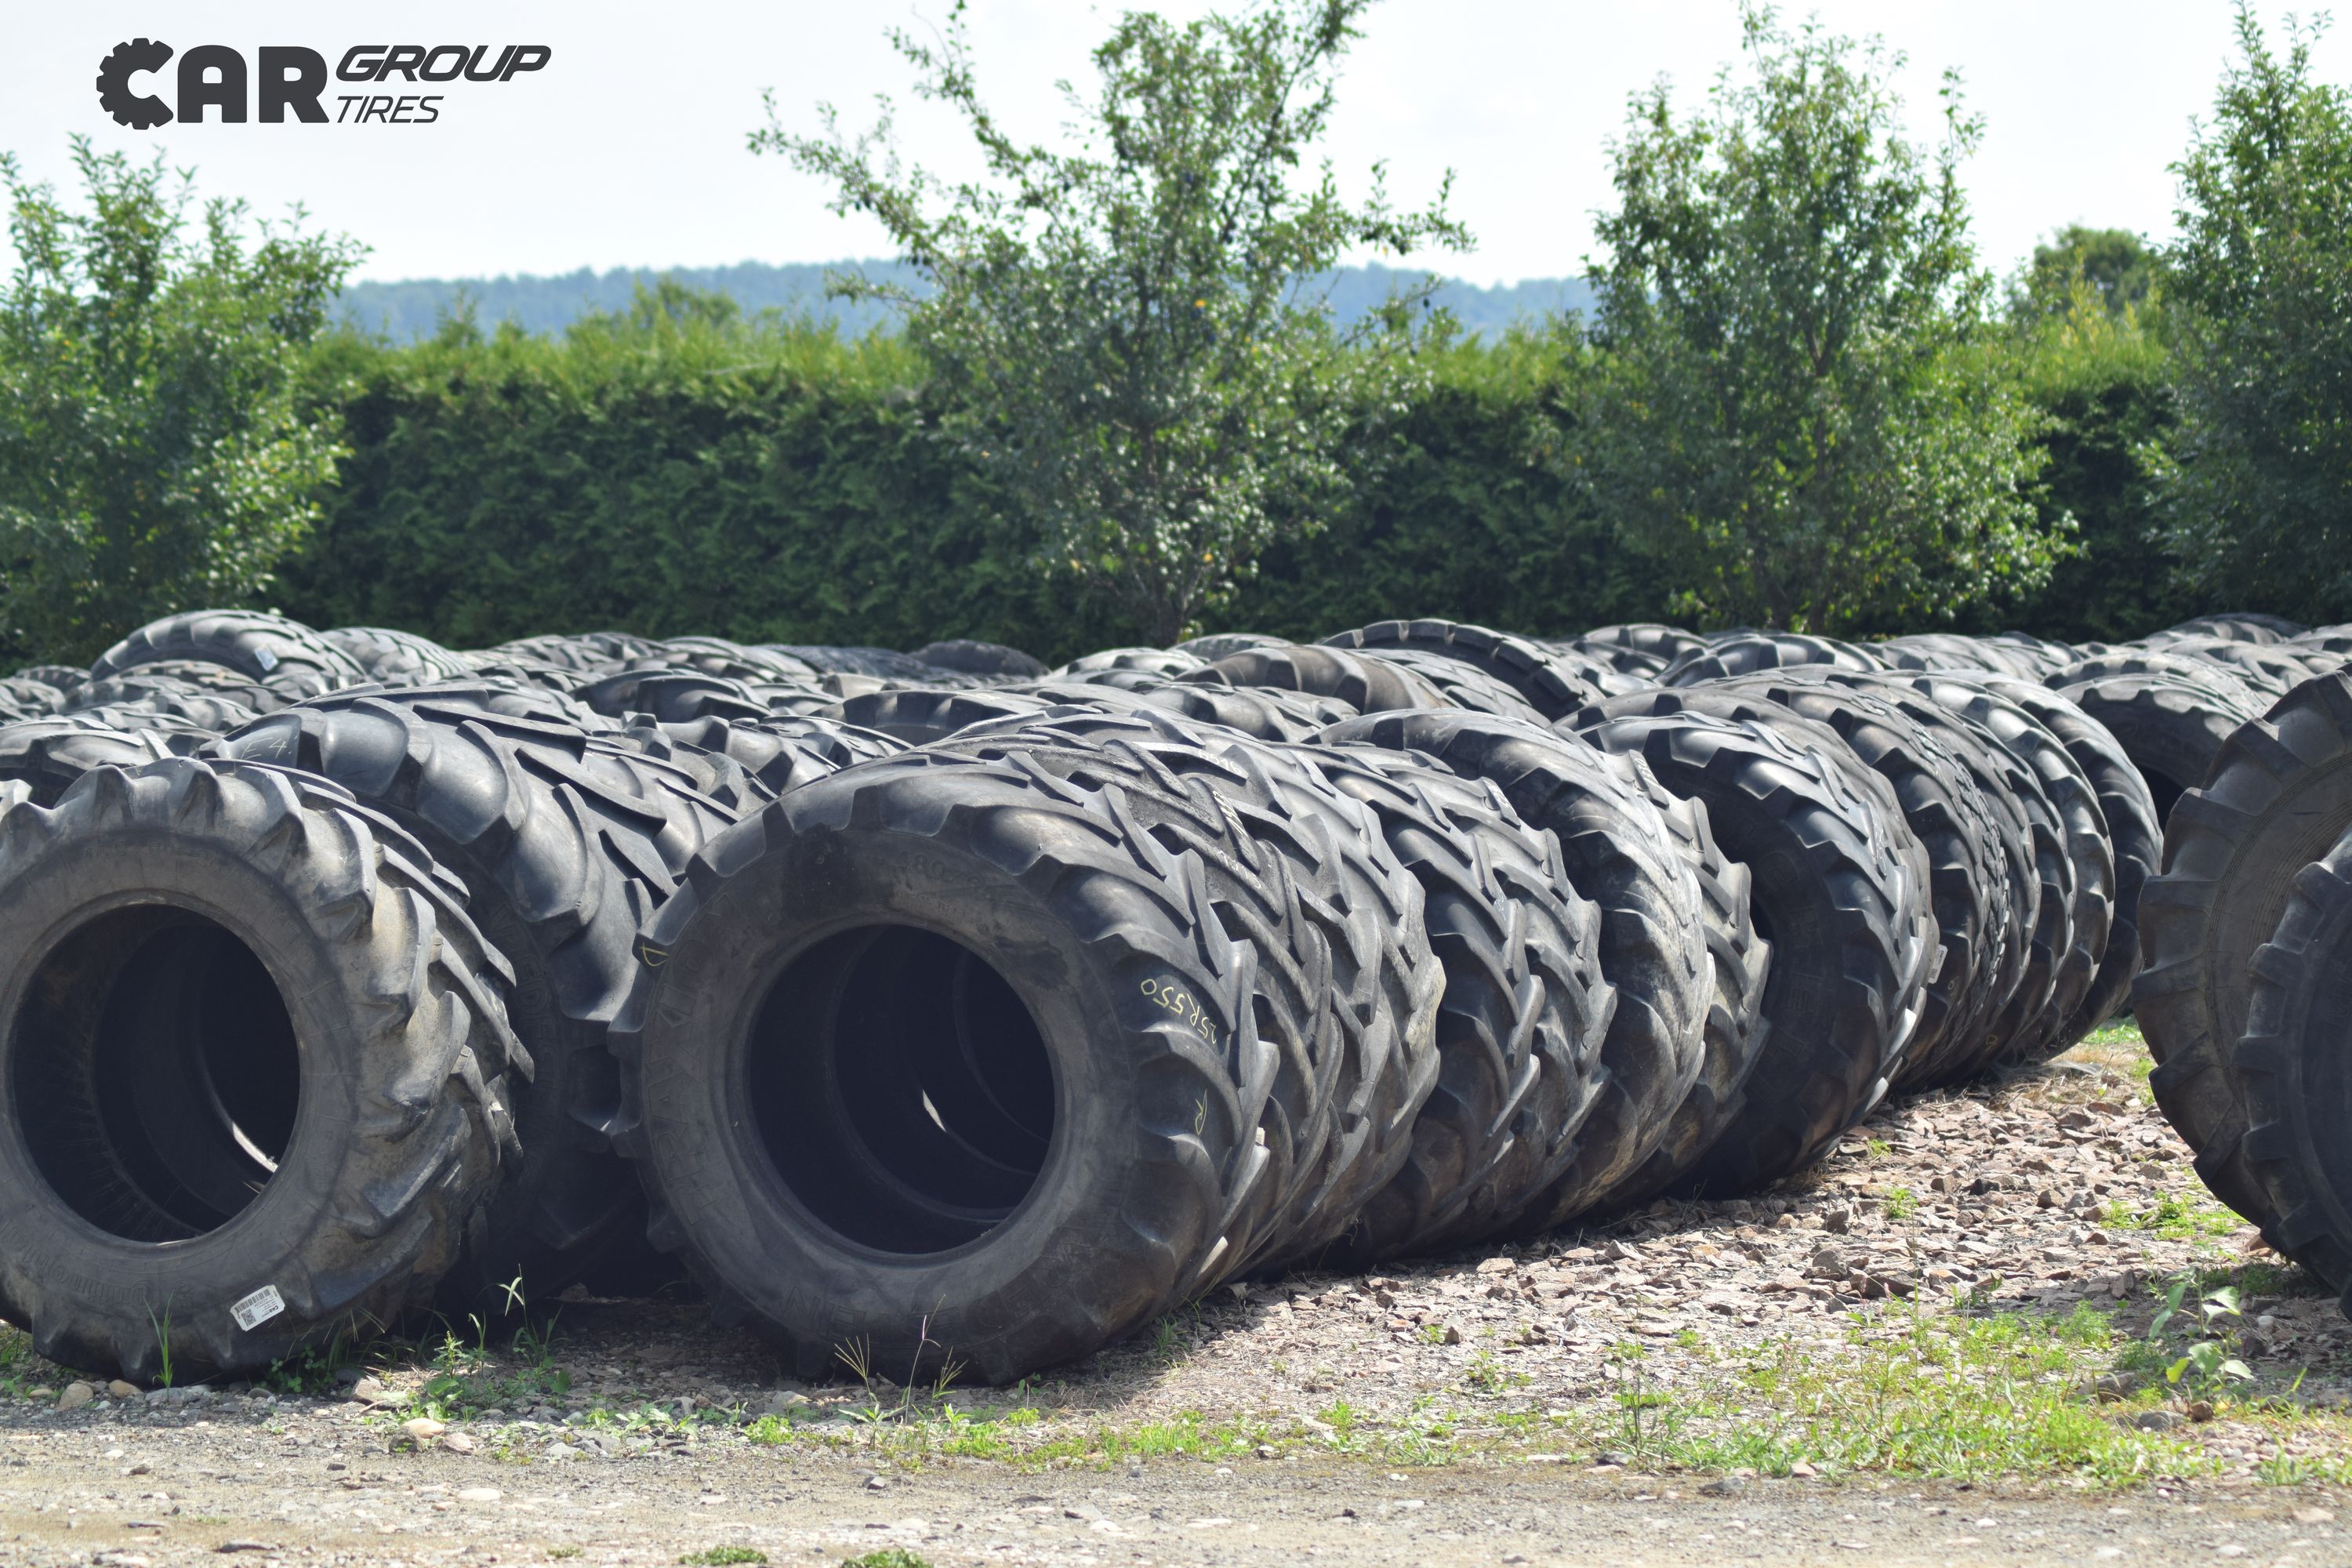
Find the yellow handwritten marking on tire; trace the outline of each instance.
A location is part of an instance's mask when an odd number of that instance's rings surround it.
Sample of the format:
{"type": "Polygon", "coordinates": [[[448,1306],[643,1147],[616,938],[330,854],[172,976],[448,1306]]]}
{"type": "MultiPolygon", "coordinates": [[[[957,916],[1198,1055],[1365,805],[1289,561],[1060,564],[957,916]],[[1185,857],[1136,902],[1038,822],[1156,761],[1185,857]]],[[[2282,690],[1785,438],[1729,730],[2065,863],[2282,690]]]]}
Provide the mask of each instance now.
{"type": "Polygon", "coordinates": [[[1221,1030],[1189,992],[1169,982],[1148,979],[1141,983],[1140,993],[1157,1005],[1178,1016],[1213,1048],[1221,1048],[1221,1030]]]}

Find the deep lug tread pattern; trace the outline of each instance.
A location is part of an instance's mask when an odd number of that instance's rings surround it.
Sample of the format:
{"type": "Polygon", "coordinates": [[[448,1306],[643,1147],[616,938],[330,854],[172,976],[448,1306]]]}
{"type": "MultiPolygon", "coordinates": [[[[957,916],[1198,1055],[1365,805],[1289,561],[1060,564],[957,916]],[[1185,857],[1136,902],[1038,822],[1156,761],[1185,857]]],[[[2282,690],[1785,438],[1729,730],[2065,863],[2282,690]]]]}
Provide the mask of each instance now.
{"type": "Polygon", "coordinates": [[[101,654],[90,668],[94,679],[121,675],[145,665],[167,661],[190,661],[226,668],[276,691],[289,702],[369,682],[370,676],[355,660],[311,628],[275,615],[248,610],[197,610],[169,616],[139,628],[101,654]]]}
{"type": "Polygon", "coordinates": [[[1246,689],[1264,688],[1342,700],[1361,712],[1452,706],[1442,692],[1407,668],[1342,648],[1319,644],[1241,650],[1177,678],[1180,683],[1246,689]]]}
{"type": "Polygon", "coordinates": [[[2246,1029],[2252,955],[2278,928],[2300,868],[2326,857],[2352,821],[2352,671],[2308,681],[2228,738],[2204,786],[2184,794],[2168,819],[2161,872],[2143,889],[2140,923],[2145,965],[2132,994],[2136,1016],[2158,1065],[2149,1081],[2166,1115],[2195,1152],[2198,1173],[2217,1197],[2267,1231],[2281,1220],[2248,1164],[2246,1108],[2227,1069],[2230,1053],[2246,1029]]]}
{"type": "Polygon", "coordinates": [[[373,680],[390,685],[409,686],[465,679],[473,670],[470,662],[459,654],[418,635],[396,629],[373,627],[342,627],[327,629],[317,635],[347,655],[373,680]]]}
{"type": "Polygon", "coordinates": [[[1746,911],[1746,874],[1727,872],[1704,825],[1704,811],[1665,792],[1637,758],[1615,756],[1539,726],[1481,715],[1442,713],[1381,715],[1335,727],[1323,737],[1328,745],[1373,745],[1429,757],[1462,777],[1493,786],[1529,825],[1557,837],[1567,882],[1598,908],[1600,971],[1616,994],[1599,1055],[1601,1075],[1595,1109],[1578,1134],[1577,1157],[1513,1216],[1512,1228],[1539,1232],[1616,1201],[1639,1179],[1663,1184],[1704,1146],[1718,1102],[1737,1097],[1761,1039],[1752,1026],[1764,960],[1746,911]],[[1706,1031],[1717,992],[1712,952],[1717,921],[1727,963],[1728,1009],[1714,1039],[1706,1031]],[[1710,869],[1720,879],[1710,889],[1700,879],[1710,869]]]}
{"type": "MultiPolygon", "coordinates": [[[[1160,801],[1186,803],[1182,815],[1161,811],[1146,825],[1178,852],[1193,852],[1209,867],[1230,930],[1260,944],[1260,980],[1290,982],[1260,1033],[1275,1046],[1279,1072],[1266,1103],[1276,1208],[1260,1247],[1281,1248],[1328,1220],[1335,1224],[1388,1182],[1409,1155],[1413,1120],[1438,1078],[1435,1036],[1443,973],[1422,926],[1422,889],[1394,855],[1372,814],[1320,771],[1318,752],[1270,745],[1150,710],[1125,716],[1062,712],[1034,721],[1008,720],[961,734],[942,749],[987,757],[1008,756],[1098,785],[1148,776],[1160,801]]],[[[1262,1260],[1244,1251],[1235,1268],[1262,1260]]]]}
{"type": "Polygon", "coordinates": [[[1831,637],[1784,632],[1740,632],[1712,639],[1707,647],[1680,656],[1655,678],[1657,684],[1669,687],[1693,686],[1766,670],[1820,664],[1857,670],[1886,668],[1886,661],[1867,647],[1831,637]]]}
{"type": "MultiPolygon", "coordinates": [[[[1431,654],[1474,666],[1514,690],[1539,718],[1549,721],[1588,703],[1631,689],[1637,683],[1620,673],[1613,663],[1479,626],[1439,619],[1382,621],[1327,638],[1324,645],[1371,652],[1409,651],[1431,654]]],[[[1459,704],[1481,711],[1496,711],[1493,707],[1475,702],[1459,704]]]]}
{"type": "Polygon", "coordinates": [[[2352,1030],[2346,980],[2352,975],[2352,833],[2293,875],[2278,922],[2249,963],[2244,1033],[2229,1046],[2227,1074],[2242,1092],[2246,1126],[2241,1143],[2244,1171],[2258,1185],[2265,1213],[2276,1216],[2268,1226],[2283,1251],[2352,1302],[2352,1171],[2346,1170],[2344,1128],[2352,1113],[2342,1045],[2352,1030]]]}
{"type": "Polygon", "coordinates": [[[1889,1068],[1899,1065],[1927,984],[1933,944],[1924,851],[1878,791],[1885,788],[1829,731],[1801,743],[1790,739],[1821,728],[1793,717],[1780,724],[1724,721],[1694,712],[1611,718],[1606,705],[1576,732],[1606,750],[1641,755],[1666,789],[1702,802],[1724,853],[1748,865],[1756,921],[1774,950],[1762,1007],[1770,1029],[1739,1114],[1675,1190],[1681,1193],[1750,1192],[1809,1163],[1876,1101],[1889,1068]],[[1865,791],[1851,776],[1858,771],[1877,788],[1865,791]]]}
{"type": "MultiPolygon", "coordinates": [[[[21,922],[7,946],[16,978],[0,977],[11,1036],[26,1000],[27,953],[48,948],[73,911],[119,890],[152,904],[234,911],[289,993],[306,1061],[302,1103],[279,1174],[234,1223],[152,1251],[97,1234],[35,1170],[20,1124],[0,1131],[0,1313],[26,1329],[42,1355],[144,1382],[163,1373],[163,1321],[174,1376],[255,1373],[312,1346],[399,1321],[447,1270],[515,1149],[508,1080],[531,1069],[505,1017],[509,973],[466,913],[462,889],[436,870],[420,843],[333,784],[289,769],[173,757],[135,768],[94,767],[49,806],[18,803],[0,815],[0,921],[21,922]],[[260,1283],[278,1284],[287,1310],[247,1331],[230,1321],[230,1307],[260,1283]],[[152,852],[167,837],[175,854],[152,852]]],[[[75,1071],[72,1060],[51,1057],[32,1070],[75,1071]]]]}
{"type": "MultiPolygon", "coordinates": [[[[863,1342],[874,1363],[933,1374],[952,1358],[982,1381],[1000,1384],[1097,1349],[1224,1277],[1265,1239],[1258,1229],[1274,1212],[1263,1113],[1275,1077],[1272,1049],[1256,1037],[1257,945],[1228,935],[1198,853],[1169,850],[1141,821],[1191,816],[1201,801],[1151,796],[1152,768],[1121,770],[1132,782],[1097,787],[1023,758],[925,750],[877,760],[800,787],[711,844],[646,932],[636,992],[613,1036],[628,1096],[618,1141],[646,1177],[655,1243],[683,1257],[724,1322],[747,1322],[777,1339],[795,1376],[836,1376],[839,1347],[863,1342]],[[777,952],[837,924],[845,900],[868,919],[883,918],[861,867],[941,868],[996,887],[956,936],[1017,983],[1032,979],[1016,951],[991,946],[1007,921],[1019,921],[1022,952],[1055,951],[1061,965],[1030,1005],[1056,1056],[1057,1076],[1080,1075],[1087,1089],[1063,1101],[1087,1126],[1065,1141],[1073,1167],[1099,1158],[1098,1181],[1045,1169],[1024,1215],[1054,1238],[1041,1245],[1017,1215],[976,1247],[877,1263],[780,1205],[761,1204],[730,1173],[719,1143],[740,1113],[733,1094],[712,1080],[716,1022],[699,1009],[745,966],[719,949],[745,931],[777,952]],[[1171,982],[1198,1006],[1198,1025],[1150,1001],[1171,982]]],[[[909,890],[926,924],[958,914],[929,886],[909,890]]]]}
{"type": "Polygon", "coordinates": [[[929,687],[876,691],[846,698],[819,711],[819,717],[883,733],[914,746],[939,742],[973,726],[1004,719],[1044,713],[1051,705],[1043,699],[1003,689],[972,690],[929,687]]]}
{"type": "Polygon", "coordinates": [[[2158,675],[2126,674],[2092,679],[2073,679],[2055,675],[2046,683],[2113,733],[2147,784],[2160,822],[2167,818],[2179,795],[2204,784],[2229,737],[2242,725],[2259,718],[2268,705],[2248,696],[2232,698],[2204,687],[2158,675]]]}
{"type": "Polygon", "coordinates": [[[620,1092],[603,1034],[635,979],[635,936],[705,841],[735,819],[696,790],[693,774],[564,726],[487,711],[467,689],[429,688],[338,695],[269,716],[215,743],[211,754],[303,769],[341,784],[416,836],[468,889],[476,917],[517,968],[514,1026],[539,1062],[536,1079],[516,1107],[527,1158],[493,1203],[475,1247],[450,1280],[452,1305],[507,1313],[515,1306],[499,1289],[519,1275],[533,1300],[561,1289],[635,1227],[640,1206],[628,1170],[612,1156],[607,1131],[620,1092]]]}
{"type": "Polygon", "coordinates": [[[1435,1034],[1436,1085],[1412,1121],[1410,1156],[1395,1177],[1350,1215],[1332,1215],[1312,1242],[1328,1241],[1330,1221],[1349,1221],[1320,1262],[1353,1266],[1492,1235],[1570,1173],[1583,1148],[1582,1136],[1609,1086],[1601,1050],[1617,998],[1600,970],[1600,911],[1570,887],[1554,835],[1525,822],[1490,783],[1465,779],[1416,752],[1326,742],[1314,754],[1335,785],[1370,807],[1391,848],[1422,887],[1430,944],[1443,966],[1444,994],[1435,1034]]]}

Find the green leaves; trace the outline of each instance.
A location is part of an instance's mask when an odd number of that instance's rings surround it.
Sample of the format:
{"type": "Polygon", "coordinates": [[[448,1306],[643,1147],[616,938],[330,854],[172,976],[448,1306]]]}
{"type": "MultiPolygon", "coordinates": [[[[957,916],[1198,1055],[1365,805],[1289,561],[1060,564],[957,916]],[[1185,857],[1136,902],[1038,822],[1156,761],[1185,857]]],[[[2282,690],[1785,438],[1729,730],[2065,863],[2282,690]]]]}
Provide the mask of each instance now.
{"type": "Polygon", "coordinates": [[[1718,78],[1705,115],[1680,121],[1664,84],[1635,98],[1615,158],[1619,206],[1597,224],[1611,258],[1599,280],[1601,368],[1585,405],[1577,457],[1601,508],[1686,585],[1676,607],[1701,619],[1839,631],[1948,618],[1958,607],[2036,584],[2058,551],[2027,494],[2041,460],[2028,442],[2039,421],[1990,345],[1988,277],[1977,267],[1957,170],[1981,133],[1946,78],[1943,144],[1927,151],[1906,141],[1889,78],[1903,58],[1807,26],[1791,34],[1761,6],[1744,12],[1748,71],[1718,78]]]}
{"type": "Polygon", "coordinates": [[[2168,529],[2189,574],[2221,595],[2259,597],[2265,608],[2322,623],[2352,615],[2352,92],[2314,78],[2310,52],[2326,22],[2289,30],[2284,53],[2273,51],[2252,9],[2242,3],[2236,22],[2241,56],[2222,79],[2210,121],[2200,125],[2184,159],[2174,166],[2182,194],[2178,239],[2166,252],[2162,281],[2174,351],[2179,427],[2153,458],[2168,529]]]}
{"type": "Polygon", "coordinates": [[[1128,13],[1094,53],[1095,92],[1065,89],[1074,145],[1018,143],[981,99],[960,4],[935,42],[893,33],[923,96],[958,112],[982,155],[984,177],[953,186],[897,160],[889,104],[864,136],[846,138],[827,109],[823,137],[795,136],[772,121],[751,142],[835,184],[836,210],[873,216],[934,286],[920,295],[853,276],[835,280],[841,294],[893,300],[907,310],[907,338],[931,363],[944,396],[943,436],[985,467],[1013,525],[1040,537],[1040,561],[1106,590],[1160,642],[1176,641],[1207,607],[1228,601],[1268,544],[1311,530],[1344,499],[1362,468],[1350,443],[1362,410],[1420,378],[1413,356],[1446,326],[1417,310],[1435,285],[1430,279],[1350,332],[1338,331],[1309,281],[1355,248],[1402,254],[1431,245],[1466,248],[1468,234],[1444,213],[1445,187],[1418,213],[1393,207],[1377,165],[1365,200],[1343,200],[1328,163],[1301,178],[1334,110],[1338,68],[1369,0],[1275,0],[1240,16],[1214,15],[1181,26],[1150,13],[1128,13]]]}
{"type": "Polygon", "coordinates": [[[49,187],[26,182],[12,156],[0,155],[18,266],[0,295],[0,652],[79,663],[135,625],[190,605],[248,603],[267,589],[274,563],[306,533],[340,449],[336,425],[299,411],[292,388],[303,348],[316,333],[358,247],[299,231],[299,219],[247,226],[242,205],[215,200],[196,212],[189,185],[167,186],[162,157],[141,166],[76,139],[73,156],[87,198],[81,210],[61,205],[49,187]]]}

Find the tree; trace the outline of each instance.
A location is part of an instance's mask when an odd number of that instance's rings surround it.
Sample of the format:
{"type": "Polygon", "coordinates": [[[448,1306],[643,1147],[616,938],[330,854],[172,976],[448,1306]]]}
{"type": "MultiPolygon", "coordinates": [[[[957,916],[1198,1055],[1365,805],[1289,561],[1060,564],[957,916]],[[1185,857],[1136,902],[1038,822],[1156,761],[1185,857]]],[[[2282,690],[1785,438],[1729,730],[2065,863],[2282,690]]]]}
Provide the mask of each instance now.
{"type": "Polygon", "coordinates": [[[1339,68],[1370,0],[1272,0],[1244,16],[1213,16],[1180,27],[1152,14],[1128,14],[1092,55],[1099,83],[1090,99],[1062,83],[1076,145],[1062,149],[1018,142],[981,100],[961,3],[934,43],[894,30],[891,42],[919,74],[918,95],[950,106],[976,141],[985,174],[955,185],[900,163],[887,99],[877,126],[853,141],[826,107],[823,138],[789,134],[774,120],[751,141],[835,185],[835,211],[877,217],[919,275],[913,288],[855,276],[833,279],[836,294],[894,303],[944,386],[948,436],[982,460],[1046,556],[1114,595],[1160,641],[1173,641],[1232,591],[1273,539],[1313,531],[1350,487],[1350,418],[1411,376],[1433,279],[1391,297],[1383,311],[1343,333],[1322,304],[1317,278],[1354,247],[1401,256],[1429,244],[1466,248],[1468,234],[1444,214],[1445,190],[1415,214],[1391,207],[1376,165],[1368,199],[1344,201],[1328,163],[1298,178],[1330,120],[1339,68]]]}
{"type": "Polygon", "coordinates": [[[2200,125],[2176,172],[2181,187],[2177,241],[2166,251],[2163,283],[2173,344],[2179,422],[2157,470],[2167,523],[2191,575],[2252,605],[2316,620],[2352,617],[2352,93],[2312,79],[2311,52],[2320,26],[2290,30],[2284,55],[2273,54],[2252,9],[2241,5],[2236,24],[2242,55],[2221,80],[2210,125],[2200,125]]]}
{"type": "Polygon", "coordinates": [[[2070,312],[2074,307],[2074,288],[2077,279],[2086,285],[2098,304],[2112,316],[2147,309],[2158,258],[2137,233],[2121,229],[2095,229],[2074,224],[2059,230],[2048,245],[2038,245],[2012,291],[2011,314],[2021,321],[2070,312]]]}
{"type": "Polygon", "coordinates": [[[0,644],[20,657],[85,661],[129,627],[185,606],[249,602],[268,589],[272,564],[305,533],[339,452],[334,426],[297,414],[292,373],[358,252],[351,243],[300,234],[293,225],[263,224],[249,237],[243,205],[214,199],[191,227],[192,181],[167,187],[162,158],[139,166],[76,138],[72,156],[87,192],[87,211],[61,207],[49,185],[27,183],[12,154],[0,154],[17,265],[0,298],[0,644]]]}
{"type": "Polygon", "coordinates": [[[1942,145],[1926,152],[1905,138],[1889,78],[1904,58],[1808,26],[1790,34],[1761,5],[1743,10],[1748,77],[1718,76],[1706,114],[1679,121],[1664,81],[1633,100],[1626,136],[1612,147],[1618,207],[1596,221],[1610,258],[1598,280],[1600,365],[1573,454],[1601,503],[1636,545],[1664,558],[1685,586],[1678,607],[1706,619],[1824,630],[1874,627],[1933,616],[2039,582],[2061,545],[2032,506],[2033,417],[1992,347],[1989,277],[1976,265],[1957,167],[1981,134],[1947,77],[1942,145]]]}

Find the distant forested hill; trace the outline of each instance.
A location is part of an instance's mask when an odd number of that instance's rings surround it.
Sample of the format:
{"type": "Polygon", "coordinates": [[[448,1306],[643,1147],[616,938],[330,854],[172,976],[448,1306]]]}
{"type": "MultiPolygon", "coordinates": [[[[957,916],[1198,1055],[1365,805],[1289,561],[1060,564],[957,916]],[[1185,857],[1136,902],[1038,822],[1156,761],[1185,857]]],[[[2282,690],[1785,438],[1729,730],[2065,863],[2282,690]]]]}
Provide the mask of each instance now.
{"type": "MultiPolygon", "coordinates": [[[[341,314],[361,329],[402,341],[430,335],[444,314],[469,300],[478,321],[487,328],[510,320],[531,332],[555,332],[591,310],[626,310],[637,283],[667,276],[694,287],[727,294],[751,314],[771,309],[836,321],[852,336],[887,320],[887,312],[873,305],[851,305],[824,297],[826,271],[856,268],[880,278],[907,277],[912,271],[898,262],[774,265],[749,262],[722,267],[611,270],[600,274],[586,268],[564,275],[354,283],[343,291],[341,314]]],[[[1487,288],[1449,280],[1438,297],[1470,331],[1494,332],[1518,321],[1566,310],[1589,311],[1591,289],[1581,279],[1552,279],[1487,288]]],[[[1377,266],[1340,268],[1330,279],[1330,300],[1340,321],[1350,321],[1386,297],[1392,286],[1421,276],[1377,266]]]]}

